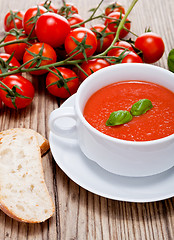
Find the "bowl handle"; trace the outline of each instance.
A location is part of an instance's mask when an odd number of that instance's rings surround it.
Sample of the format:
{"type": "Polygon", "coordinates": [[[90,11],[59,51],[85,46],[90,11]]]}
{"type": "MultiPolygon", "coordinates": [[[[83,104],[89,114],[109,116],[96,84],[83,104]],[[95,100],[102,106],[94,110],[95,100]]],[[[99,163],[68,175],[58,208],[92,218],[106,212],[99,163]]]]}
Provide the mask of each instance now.
{"type": "Polygon", "coordinates": [[[62,108],[58,108],[51,112],[49,119],[49,127],[52,133],[53,132],[57,136],[69,139],[77,139],[76,119],[75,110],[74,112],[74,107],[66,107],[62,108]]]}

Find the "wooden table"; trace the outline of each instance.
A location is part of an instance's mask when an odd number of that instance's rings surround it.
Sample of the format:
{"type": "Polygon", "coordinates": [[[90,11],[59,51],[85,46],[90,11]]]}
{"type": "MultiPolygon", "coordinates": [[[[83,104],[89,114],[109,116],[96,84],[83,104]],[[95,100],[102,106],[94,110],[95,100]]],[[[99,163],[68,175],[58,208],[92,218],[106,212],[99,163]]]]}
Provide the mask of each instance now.
{"type": "MultiPolygon", "coordinates": [[[[10,218],[0,211],[0,239],[17,239],[22,240],[26,239],[31,240],[38,239],[53,240],[57,239],[66,240],[80,240],[84,239],[109,240],[121,239],[126,240],[155,239],[153,240],[170,239],[174,239],[174,202],[172,198],[166,200],[149,203],[133,203],[107,199],[94,194],[80,187],[70,179],[66,175],[57,165],[52,156],[50,151],[43,159],[43,164],[47,186],[52,197],[55,202],[56,210],[54,216],[47,221],[41,224],[32,224],[20,223],[10,218]]],[[[18,127],[32,128],[48,138],[49,137],[48,120],[50,113],[60,105],[62,101],[52,96],[46,91],[43,77],[38,78],[32,77],[28,73],[27,77],[33,82],[36,90],[36,94],[33,103],[28,107],[22,110],[17,111],[4,107],[0,111],[0,127],[1,131],[9,128],[18,127]]],[[[168,0],[164,1],[160,0],[139,0],[129,17],[132,21],[132,31],[138,34],[143,33],[146,27],[150,26],[152,30],[162,36],[166,47],[165,52],[162,58],[156,65],[167,68],[167,56],[169,52],[174,46],[174,34],[173,30],[174,16],[174,7],[173,0],[168,0]]],[[[40,2],[39,0],[29,0],[25,1],[19,0],[0,0],[0,10],[1,14],[0,21],[0,25],[1,37],[3,34],[3,19],[6,13],[10,9],[26,10],[27,8],[40,2]]],[[[96,6],[99,0],[71,0],[78,8],[81,16],[85,18],[89,15],[88,9],[96,6]]],[[[120,1],[127,9],[131,1],[127,0],[120,1]]],[[[53,0],[53,3],[58,7],[62,1],[53,0]]],[[[105,0],[103,5],[110,3],[110,0],[105,0]]]]}

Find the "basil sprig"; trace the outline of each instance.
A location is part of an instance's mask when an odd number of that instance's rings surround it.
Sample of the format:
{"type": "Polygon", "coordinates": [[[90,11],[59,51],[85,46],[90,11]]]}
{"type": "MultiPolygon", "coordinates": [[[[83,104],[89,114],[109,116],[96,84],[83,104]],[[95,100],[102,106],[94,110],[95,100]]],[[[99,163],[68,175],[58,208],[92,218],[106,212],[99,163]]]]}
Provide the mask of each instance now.
{"type": "Polygon", "coordinates": [[[129,111],[118,110],[120,111],[116,111],[111,113],[109,118],[106,123],[106,126],[114,126],[123,124],[128,122],[132,120],[132,116],[129,111]]]}
{"type": "Polygon", "coordinates": [[[106,122],[106,126],[115,126],[124,124],[130,122],[132,120],[133,116],[139,116],[145,113],[153,107],[152,102],[150,100],[146,99],[142,99],[137,102],[133,104],[131,109],[130,112],[125,110],[121,110],[115,111],[110,114],[109,118],[106,122]]]}
{"type": "Polygon", "coordinates": [[[137,116],[141,115],[145,113],[153,107],[152,102],[150,100],[146,99],[142,99],[140,100],[134,104],[133,103],[132,107],[130,111],[133,116],[137,116]]]}
{"type": "Polygon", "coordinates": [[[173,49],[169,52],[168,57],[168,67],[171,72],[174,72],[174,49],[173,49]]]}

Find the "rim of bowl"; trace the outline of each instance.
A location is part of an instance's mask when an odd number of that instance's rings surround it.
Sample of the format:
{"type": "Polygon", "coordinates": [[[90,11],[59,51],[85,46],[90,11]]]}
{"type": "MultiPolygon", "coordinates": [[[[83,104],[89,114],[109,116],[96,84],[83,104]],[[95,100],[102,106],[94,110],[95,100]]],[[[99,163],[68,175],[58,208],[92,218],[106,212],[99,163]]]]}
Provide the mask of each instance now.
{"type": "Polygon", "coordinates": [[[168,70],[164,68],[154,65],[152,65],[144,63],[124,63],[122,64],[112,65],[105,68],[103,68],[94,73],[85,79],[80,86],[76,94],[75,103],[75,108],[77,113],[81,120],[89,130],[93,132],[94,134],[114,143],[118,143],[128,145],[138,145],[143,146],[150,145],[154,145],[166,142],[171,140],[174,139],[174,133],[170,135],[159,139],[146,141],[135,141],[125,140],[113,137],[105,134],[101,132],[88,123],[86,119],[84,118],[83,114],[80,109],[78,102],[78,100],[81,94],[81,92],[85,87],[94,77],[102,72],[108,71],[108,68],[126,68],[126,66],[130,66],[131,67],[135,66],[136,68],[139,67],[145,68],[158,69],[158,71],[166,72],[164,73],[171,75],[174,79],[174,74],[168,70]]]}

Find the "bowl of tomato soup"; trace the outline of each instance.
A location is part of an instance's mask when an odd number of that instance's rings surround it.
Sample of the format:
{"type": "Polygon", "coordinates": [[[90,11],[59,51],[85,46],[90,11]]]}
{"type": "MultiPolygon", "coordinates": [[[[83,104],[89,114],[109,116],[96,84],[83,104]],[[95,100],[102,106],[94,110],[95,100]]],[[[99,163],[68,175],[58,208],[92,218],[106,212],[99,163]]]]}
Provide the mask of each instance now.
{"type": "Polygon", "coordinates": [[[150,141],[160,139],[168,136],[174,133],[174,93],[170,90],[158,84],[150,82],[137,80],[128,80],[115,83],[108,85],[102,88],[93,94],[88,100],[83,111],[83,115],[89,124],[99,131],[107,135],[115,138],[120,139],[131,141],[150,141]],[[106,125],[107,120],[112,112],[122,110],[126,110],[130,112],[132,105],[142,99],[149,99],[152,103],[153,107],[145,113],[134,117],[128,123],[111,126],[106,125]]]}
{"type": "Polygon", "coordinates": [[[50,115],[49,123],[51,131],[69,141],[76,139],[82,152],[89,158],[106,170],[115,174],[132,177],[140,177],[152,175],[160,173],[174,166],[174,74],[165,69],[153,65],[133,63],[129,64],[119,64],[102,69],[91,75],[82,83],[77,92],[75,98],[75,103],[73,107],[56,109],[50,115]],[[55,124],[58,118],[66,117],[73,118],[76,124],[71,128],[64,130],[61,129],[55,124]]]}

